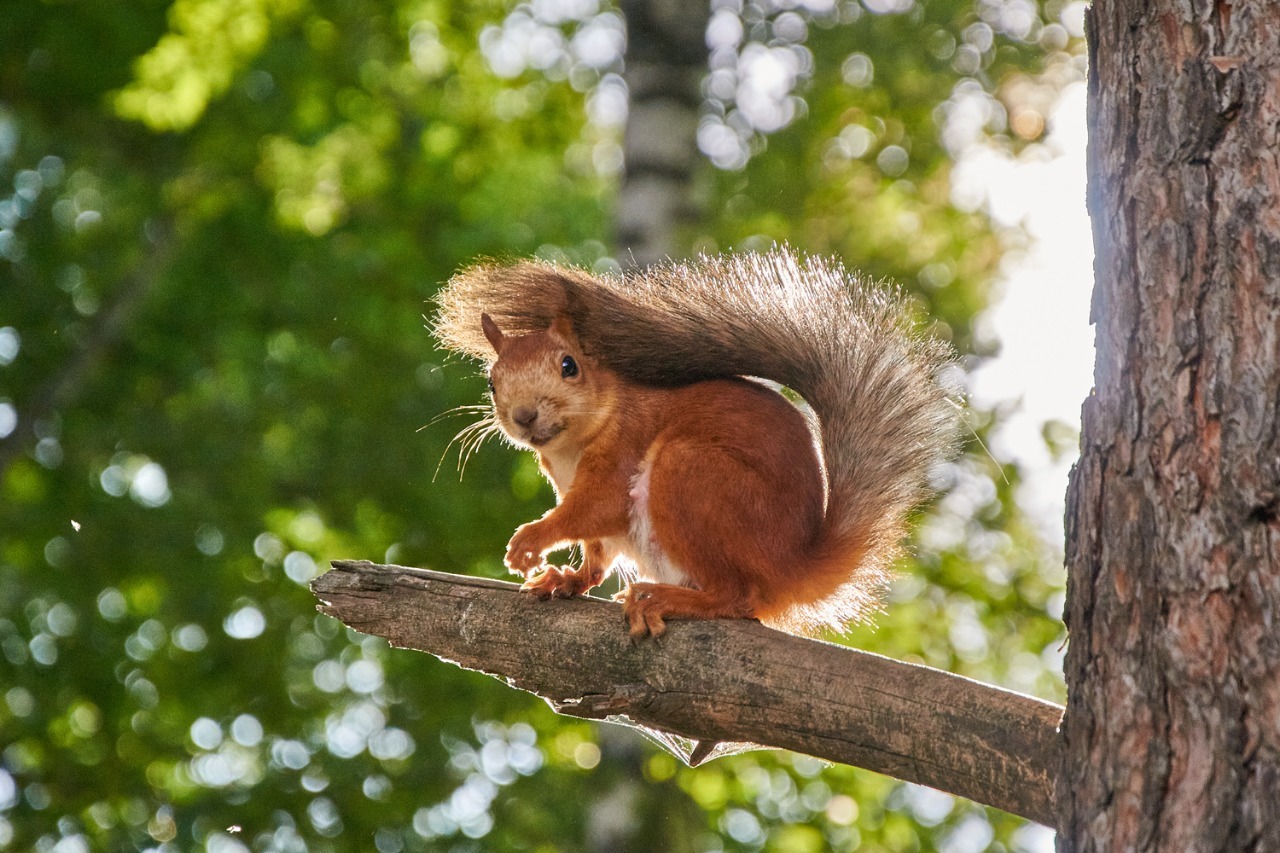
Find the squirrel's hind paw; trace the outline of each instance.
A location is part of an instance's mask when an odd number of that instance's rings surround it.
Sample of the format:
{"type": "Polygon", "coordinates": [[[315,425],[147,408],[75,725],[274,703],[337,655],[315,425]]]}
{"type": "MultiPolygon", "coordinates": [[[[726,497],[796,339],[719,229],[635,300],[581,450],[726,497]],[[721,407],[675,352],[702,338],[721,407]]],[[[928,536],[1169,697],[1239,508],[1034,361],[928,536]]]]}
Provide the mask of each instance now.
{"type": "Polygon", "coordinates": [[[664,607],[661,601],[655,599],[653,591],[654,584],[638,582],[629,585],[614,596],[614,599],[622,602],[632,640],[640,640],[650,636],[656,638],[660,637],[667,631],[664,616],[664,607]]]}
{"type": "Polygon", "coordinates": [[[647,636],[660,637],[666,630],[666,619],[709,619],[720,618],[741,619],[754,618],[753,609],[745,599],[729,598],[699,589],[647,582],[635,582],[613,597],[622,602],[632,638],[638,640],[647,636]]]}

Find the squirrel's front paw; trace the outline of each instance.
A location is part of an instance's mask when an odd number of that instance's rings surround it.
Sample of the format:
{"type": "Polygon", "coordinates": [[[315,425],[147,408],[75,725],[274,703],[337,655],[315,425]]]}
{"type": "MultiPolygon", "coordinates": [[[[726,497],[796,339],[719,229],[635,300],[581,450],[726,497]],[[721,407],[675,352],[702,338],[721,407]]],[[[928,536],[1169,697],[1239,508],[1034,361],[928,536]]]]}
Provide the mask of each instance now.
{"type": "Polygon", "coordinates": [[[547,566],[544,571],[528,580],[521,586],[521,590],[529,592],[541,599],[560,598],[571,598],[583,593],[588,587],[579,570],[568,567],[559,568],[554,566],[547,566]]]}
{"type": "Polygon", "coordinates": [[[504,560],[505,565],[514,573],[527,577],[532,572],[543,565],[543,554],[548,550],[540,533],[538,522],[532,522],[518,528],[509,543],[504,560]]]}

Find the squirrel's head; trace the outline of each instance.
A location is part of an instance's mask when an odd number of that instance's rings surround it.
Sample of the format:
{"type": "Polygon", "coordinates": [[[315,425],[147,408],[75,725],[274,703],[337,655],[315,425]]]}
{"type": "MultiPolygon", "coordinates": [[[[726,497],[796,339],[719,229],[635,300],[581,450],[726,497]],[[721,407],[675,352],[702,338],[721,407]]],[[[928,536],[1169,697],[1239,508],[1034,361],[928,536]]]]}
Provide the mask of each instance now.
{"type": "Polygon", "coordinates": [[[497,355],[489,370],[489,385],[495,417],[502,430],[515,444],[546,452],[564,441],[581,447],[610,414],[609,374],[582,352],[568,319],[560,316],[546,331],[522,335],[505,335],[488,314],[481,316],[483,332],[497,355]]]}

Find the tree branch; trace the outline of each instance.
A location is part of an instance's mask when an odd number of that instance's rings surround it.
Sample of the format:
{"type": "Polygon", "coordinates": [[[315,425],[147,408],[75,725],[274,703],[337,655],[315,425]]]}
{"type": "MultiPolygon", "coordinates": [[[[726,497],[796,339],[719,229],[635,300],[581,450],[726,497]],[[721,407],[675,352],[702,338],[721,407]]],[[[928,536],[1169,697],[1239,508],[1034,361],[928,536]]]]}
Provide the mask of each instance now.
{"type": "Polygon", "coordinates": [[[395,646],[421,650],[466,668],[485,672],[545,698],[557,712],[592,719],[616,718],[703,741],[745,741],[862,767],[949,792],[1049,825],[1054,826],[1053,782],[1058,767],[1060,706],[930,668],[777,632],[752,621],[673,621],[660,641],[630,642],[619,605],[595,597],[541,602],[505,582],[357,561],[334,561],[333,570],[311,582],[322,611],[357,630],[387,638],[395,646]]]}

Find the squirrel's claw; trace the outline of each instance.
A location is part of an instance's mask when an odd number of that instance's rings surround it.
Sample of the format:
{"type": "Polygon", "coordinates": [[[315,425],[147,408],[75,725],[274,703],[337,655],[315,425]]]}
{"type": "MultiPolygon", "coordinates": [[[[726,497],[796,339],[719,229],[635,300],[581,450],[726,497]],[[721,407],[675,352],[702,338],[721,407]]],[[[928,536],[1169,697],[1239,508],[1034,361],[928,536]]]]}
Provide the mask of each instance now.
{"type": "Polygon", "coordinates": [[[504,560],[505,565],[513,572],[528,577],[535,571],[544,565],[543,554],[545,550],[542,546],[540,532],[536,522],[519,526],[509,543],[504,560]]]}
{"type": "Polygon", "coordinates": [[[634,642],[648,637],[659,638],[665,633],[666,625],[663,615],[649,588],[654,585],[641,582],[631,584],[615,595],[614,599],[622,602],[629,627],[629,634],[634,642]]]}
{"type": "Polygon", "coordinates": [[[525,582],[521,587],[522,591],[530,592],[540,599],[545,600],[552,598],[571,598],[582,594],[588,587],[581,571],[568,567],[557,567],[547,565],[543,571],[525,582]]]}

